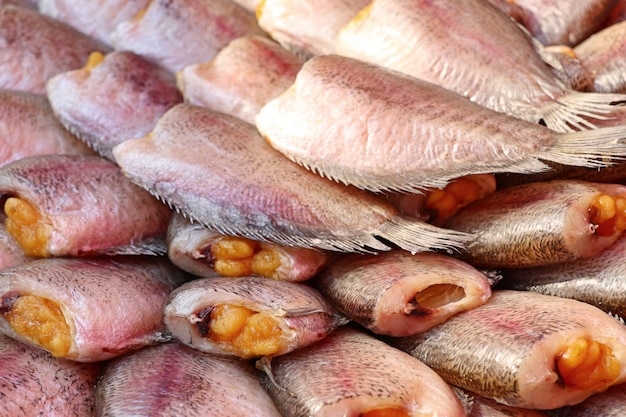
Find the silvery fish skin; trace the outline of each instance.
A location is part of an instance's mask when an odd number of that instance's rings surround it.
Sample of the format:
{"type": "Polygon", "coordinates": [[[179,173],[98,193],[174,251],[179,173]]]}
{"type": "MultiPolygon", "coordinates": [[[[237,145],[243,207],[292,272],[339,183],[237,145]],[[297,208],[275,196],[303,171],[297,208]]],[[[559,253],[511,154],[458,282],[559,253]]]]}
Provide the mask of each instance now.
{"type": "Polygon", "coordinates": [[[218,53],[214,59],[208,62],[189,65],[177,72],[176,76],[178,85],[184,96],[187,103],[207,107],[211,109],[238,117],[250,123],[254,123],[254,117],[266,103],[286,90],[293,82],[303,63],[302,59],[286,50],[272,40],[258,36],[243,36],[232,41],[218,53]]]}
{"type": "Polygon", "coordinates": [[[151,131],[160,116],[168,109],[177,104],[182,102],[183,98],[177,88],[175,78],[173,74],[140,56],[128,51],[115,51],[103,56],[93,56],[97,63],[89,63],[83,68],[56,75],[48,81],[46,90],[48,99],[58,120],[69,130],[107,159],[114,160],[111,151],[114,146],[125,140],[144,136],[151,131]]]}
{"type": "Polygon", "coordinates": [[[256,12],[259,26],[286,49],[305,58],[334,53],[334,41],[340,29],[352,19],[363,8],[369,4],[370,0],[321,0],[302,2],[291,0],[262,0],[258,6],[256,12]]]}
{"type": "Polygon", "coordinates": [[[508,406],[497,402],[488,398],[470,393],[466,393],[471,397],[471,402],[472,406],[471,411],[468,417],[549,417],[549,415],[541,411],[508,406]]]}
{"type": "Polygon", "coordinates": [[[626,306],[623,302],[626,298],[626,266],[624,260],[626,253],[626,239],[623,235],[614,243],[595,256],[590,258],[532,268],[501,269],[502,280],[498,284],[499,288],[506,288],[520,290],[527,290],[549,295],[575,299],[591,304],[607,312],[626,319],[626,306]]]}
{"type": "Polygon", "coordinates": [[[0,89],[0,149],[0,166],[27,156],[42,154],[83,154],[88,155],[94,153],[87,146],[63,127],[56,118],[46,97],[40,94],[23,92],[15,90],[0,89]]]}
{"type": "MultiPolygon", "coordinates": [[[[209,229],[197,223],[193,223],[179,214],[174,214],[170,221],[167,235],[168,255],[171,261],[180,268],[199,277],[210,277],[220,275],[219,269],[215,266],[216,261],[212,245],[218,245],[222,239],[230,237],[209,229]]],[[[279,264],[274,268],[265,268],[261,264],[257,269],[252,264],[250,273],[254,273],[281,281],[299,282],[308,280],[317,274],[331,259],[332,255],[324,251],[255,241],[258,246],[254,254],[246,257],[251,262],[255,262],[254,257],[258,256],[262,257],[256,262],[262,262],[265,255],[279,258],[279,264]]],[[[228,276],[241,276],[240,273],[228,276]]]]}
{"type": "Polygon", "coordinates": [[[313,284],[335,307],[348,317],[377,334],[392,336],[407,336],[428,330],[459,312],[477,307],[486,302],[491,295],[491,283],[485,275],[466,263],[442,254],[422,253],[413,255],[400,251],[393,251],[375,255],[347,255],[335,260],[314,279],[313,284]]]}
{"type": "Polygon", "coordinates": [[[125,177],[114,163],[97,156],[63,155],[39,155],[20,159],[0,168],[0,193],[7,218],[5,223],[8,229],[24,249],[27,255],[38,256],[60,256],[64,255],[81,256],[100,254],[164,254],[166,250],[165,236],[172,211],[125,177]],[[34,240],[29,231],[36,232],[34,240]],[[20,203],[9,206],[10,202],[20,203]]]}
{"type": "Polygon", "coordinates": [[[623,72],[623,68],[626,61],[626,21],[624,21],[610,26],[594,34],[576,46],[573,50],[576,56],[592,77],[594,81],[593,86],[594,91],[604,93],[622,93],[626,92],[626,77],[623,72]]]}
{"type": "Polygon", "coordinates": [[[106,44],[110,44],[110,34],[115,29],[116,25],[131,18],[147,6],[150,0],[103,0],[86,2],[73,0],[38,0],[38,6],[39,12],[56,20],[61,21],[94,38],[106,44]]]}
{"type": "Polygon", "coordinates": [[[328,301],[312,287],[301,283],[281,282],[256,276],[246,277],[221,277],[197,279],[182,285],[173,291],[163,307],[163,316],[168,332],[181,342],[202,352],[239,357],[245,359],[263,356],[275,356],[284,354],[311,344],[325,337],[348,320],[336,311],[328,301]],[[229,341],[217,340],[213,339],[213,318],[210,313],[220,305],[238,306],[271,317],[280,329],[278,344],[271,354],[258,354],[251,346],[235,346],[229,341]]]}
{"type": "Polygon", "coordinates": [[[449,383],[507,405],[516,407],[548,410],[578,403],[598,392],[606,390],[609,386],[623,383],[626,378],[626,326],[595,307],[579,301],[523,291],[497,290],[483,306],[458,314],[427,332],[394,340],[392,344],[426,363],[449,383]],[[596,343],[608,349],[608,353],[585,369],[583,362],[578,376],[573,366],[574,380],[565,380],[557,365],[570,347],[580,341],[587,341],[590,345],[596,343]],[[611,375],[595,380],[594,371],[602,372],[607,363],[612,363],[611,375]]]}
{"type": "Polygon", "coordinates": [[[600,119],[614,107],[613,102],[623,102],[626,96],[575,92],[568,88],[542,58],[531,36],[515,22],[484,0],[438,1],[414,0],[376,0],[340,31],[335,43],[336,53],[387,67],[441,86],[453,91],[480,105],[535,123],[541,123],[556,131],[584,130],[594,125],[585,116],[591,116],[600,119]]]}
{"type": "Polygon", "coordinates": [[[446,227],[477,234],[477,239],[469,244],[466,252],[458,255],[475,266],[489,268],[514,268],[547,265],[595,256],[619,239],[622,233],[620,229],[610,229],[600,234],[590,215],[590,207],[595,198],[604,193],[624,197],[626,190],[624,185],[594,183],[575,180],[556,180],[544,182],[522,184],[500,190],[463,208],[446,223],[446,227]]]}
{"type": "Polygon", "coordinates": [[[6,230],[4,224],[0,224],[0,271],[6,268],[25,263],[30,259],[25,256],[22,249],[18,243],[6,230]]]}
{"type": "Polygon", "coordinates": [[[587,399],[581,403],[573,406],[564,407],[549,414],[553,417],[621,417],[625,415],[626,411],[626,384],[614,385],[604,392],[596,394],[587,399]]]}
{"type": "Polygon", "coordinates": [[[0,271],[0,332],[29,345],[41,347],[56,356],[80,362],[95,362],[105,360],[142,347],[167,340],[160,309],[172,290],[186,281],[187,277],[164,257],[150,257],[133,256],[127,257],[75,258],[52,258],[36,260],[0,271]],[[29,296],[37,297],[41,304],[56,303],[62,314],[59,321],[51,315],[33,316],[38,312],[16,312],[21,298],[29,296]],[[54,324],[54,336],[69,338],[57,345],[40,338],[39,328],[45,329],[54,324]],[[21,326],[17,327],[12,314],[20,314],[33,319],[36,328],[25,331],[21,326]]]}
{"type": "Polygon", "coordinates": [[[91,52],[95,51],[108,52],[110,47],[87,36],[67,25],[37,12],[23,7],[3,6],[0,11],[0,88],[10,89],[41,94],[45,94],[45,83],[52,76],[62,72],[81,67],[91,52]]]}
{"type": "Polygon", "coordinates": [[[610,14],[612,9],[617,5],[618,0],[571,0],[567,1],[543,0],[515,0],[515,4],[522,8],[525,12],[523,22],[530,32],[541,42],[546,45],[564,45],[575,46],[602,27],[603,24],[610,14]]]}
{"type": "Polygon", "coordinates": [[[100,364],[85,364],[52,357],[49,353],[14,340],[4,335],[0,335],[0,398],[0,414],[4,416],[21,417],[43,416],[50,417],[83,417],[92,415],[94,408],[94,388],[100,372],[100,364]]]}
{"type": "Polygon", "coordinates": [[[265,105],[255,119],[256,126],[270,144],[290,159],[324,176],[373,191],[392,190],[413,191],[420,188],[443,188],[450,180],[471,174],[502,172],[533,173],[548,170],[540,159],[570,165],[601,166],[600,156],[623,155],[626,149],[622,141],[626,127],[622,126],[569,133],[557,133],[547,128],[485,108],[441,87],[385,68],[346,57],[329,55],[313,58],[304,64],[292,86],[280,96],[265,105]]]}
{"type": "Polygon", "coordinates": [[[133,181],[170,205],[193,221],[224,234],[274,242],[279,244],[339,251],[358,252],[389,250],[390,246],[384,243],[380,237],[410,252],[459,248],[472,236],[454,233],[402,215],[382,197],[327,180],[292,163],[265,143],[254,126],[240,119],[197,106],[180,104],[166,112],[148,136],[123,142],[113,149],[114,157],[124,173],[133,181]]]}
{"type": "Polygon", "coordinates": [[[178,343],[172,342],[144,348],[109,361],[103,374],[97,385],[95,398],[96,406],[95,417],[126,417],[131,415],[135,417],[166,416],[189,417],[214,416],[231,417],[277,417],[281,416],[270,398],[261,385],[254,367],[248,362],[237,359],[203,353],[178,343]]]}
{"type": "Polygon", "coordinates": [[[167,0],[154,0],[149,3],[145,10],[133,18],[119,23],[111,34],[111,42],[115,49],[129,50],[156,62],[173,72],[193,63],[209,61],[232,40],[245,35],[264,35],[263,31],[259,28],[255,16],[231,0],[182,0],[174,2],[167,0]]]}
{"type": "Polygon", "coordinates": [[[362,331],[344,326],[312,346],[273,359],[265,366],[266,374],[262,375],[262,382],[285,417],[313,416],[317,417],[369,415],[372,410],[389,408],[403,410],[394,415],[421,417],[432,416],[460,417],[467,415],[464,406],[451,388],[434,372],[421,362],[362,331]]]}

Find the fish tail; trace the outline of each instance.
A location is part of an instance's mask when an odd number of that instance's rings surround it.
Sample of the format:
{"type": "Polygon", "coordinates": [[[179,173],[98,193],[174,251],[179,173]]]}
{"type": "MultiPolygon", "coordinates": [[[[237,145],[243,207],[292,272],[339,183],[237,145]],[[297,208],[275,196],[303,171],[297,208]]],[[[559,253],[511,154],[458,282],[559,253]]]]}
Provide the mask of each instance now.
{"type": "Polygon", "coordinates": [[[626,94],[615,94],[601,93],[579,92],[573,91],[555,100],[550,102],[541,109],[542,116],[546,126],[553,130],[561,132],[569,132],[573,131],[594,129],[596,127],[592,120],[606,120],[611,118],[611,114],[618,106],[626,104],[626,94]]]}
{"type": "Polygon", "coordinates": [[[610,166],[623,160],[626,158],[626,125],[565,133],[557,133],[555,142],[551,148],[543,151],[539,158],[544,159],[564,165],[579,166],[591,168],[598,168],[610,166]]]}
{"type": "Polygon", "coordinates": [[[382,224],[376,234],[380,238],[392,243],[397,246],[414,254],[418,252],[424,252],[436,250],[444,250],[449,253],[465,251],[465,245],[476,238],[473,234],[438,227],[422,221],[402,216],[397,216],[382,224]]]}

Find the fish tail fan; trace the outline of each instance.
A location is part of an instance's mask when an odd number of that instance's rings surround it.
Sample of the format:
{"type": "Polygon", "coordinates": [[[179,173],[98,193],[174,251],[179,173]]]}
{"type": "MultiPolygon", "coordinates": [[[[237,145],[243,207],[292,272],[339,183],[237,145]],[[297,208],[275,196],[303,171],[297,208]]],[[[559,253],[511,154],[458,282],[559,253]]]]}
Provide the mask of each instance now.
{"type": "Polygon", "coordinates": [[[591,168],[598,168],[610,166],[626,159],[626,125],[618,126],[566,133],[556,133],[556,140],[552,147],[543,151],[538,158],[543,159],[564,165],[579,166],[591,168]]]}
{"type": "Polygon", "coordinates": [[[449,253],[465,251],[466,244],[467,244],[476,238],[473,234],[438,227],[422,221],[402,216],[396,216],[380,226],[376,236],[414,254],[418,252],[423,252],[443,250],[449,253]]]}
{"type": "Polygon", "coordinates": [[[626,94],[615,94],[580,92],[573,91],[547,104],[541,109],[541,113],[546,126],[553,130],[561,132],[566,132],[595,129],[594,120],[607,120],[611,118],[611,113],[621,106],[626,105],[626,94]]]}

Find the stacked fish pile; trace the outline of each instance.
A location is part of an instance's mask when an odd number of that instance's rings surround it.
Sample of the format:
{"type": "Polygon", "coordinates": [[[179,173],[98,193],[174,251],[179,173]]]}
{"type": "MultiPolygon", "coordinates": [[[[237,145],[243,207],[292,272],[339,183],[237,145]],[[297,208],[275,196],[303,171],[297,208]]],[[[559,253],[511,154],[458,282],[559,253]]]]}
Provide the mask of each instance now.
{"type": "Polygon", "coordinates": [[[626,415],[626,272],[623,261],[626,243],[626,5],[618,0],[551,2],[539,0],[311,0],[144,0],[138,1],[0,0],[0,409],[1,416],[360,416],[364,417],[469,416],[609,416],[626,415]]]}

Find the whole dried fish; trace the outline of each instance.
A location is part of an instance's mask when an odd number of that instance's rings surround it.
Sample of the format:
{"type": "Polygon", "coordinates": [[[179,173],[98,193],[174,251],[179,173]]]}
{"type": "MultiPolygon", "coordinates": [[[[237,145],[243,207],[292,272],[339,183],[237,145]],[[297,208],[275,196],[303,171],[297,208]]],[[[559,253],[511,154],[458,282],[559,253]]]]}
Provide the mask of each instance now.
{"type": "Polygon", "coordinates": [[[174,214],[171,219],[167,234],[168,256],[173,263],[182,269],[199,277],[211,277],[216,275],[231,276],[258,275],[281,281],[299,282],[310,279],[329,262],[332,256],[325,251],[281,245],[267,242],[256,241],[240,237],[228,236],[207,228],[197,223],[193,223],[179,214],[174,214]]]}
{"type": "Polygon", "coordinates": [[[174,75],[155,64],[129,51],[115,51],[104,56],[99,53],[92,54],[85,67],[56,75],[48,81],[46,91],[53,110],[59,121],[69,130],[107,159],[114,160],[111,151],[114,146],[125,140],[144,136],[152,130],[158,119],[166,110],[184,100],[177,88],[174,75]]]}
{"type": "Polygon", "coordinates": [[[281,355],[311,344],[323,338],[348,320],[336,311],[324,297],[311,287],[302,283],[282,282],[256,276],[243,277],[229,277],[201,278],[182,285],[173,291],[163,308],[164,321],[169,332],[182,343],[204,352],[248,358],[281,355]]]}
{"type": "Polygon", "coordinates": [[[83,417],[92,415],[94,408],[94,388],[100,372],[100,364],[79,363],[53,357],[47,352],[14,340],[4,335],[0,335],[0,403],[0,414],[4,416],[23,417],[43,416],[50,417],[83,417]]]}
{"type": "Polygon", "coordinates": [[[406,336],[425,331],[443,322],[458,312],[477,307],[487,301],[491,294],[491,283],[485,275],[466,263],[441,254],[421,253],[413,255],[400,251],[392,251],[377,255],[347,255],[334,261],[314,279],[313,284],[335,307],[348,317],[377,334],[393,336],[406,336]]]}
{"type": "Polygon", "coordinates": [[[1,6],[0,11],[0,88],[10,89],[41,94],[45,93],[45,83],[52,76],[65,71],[80,68],[84,63],[91,52],[98,51],[105,53],[109,51],[110,47],[83,34],[70,26],[32,10],[23,7],[9,6],[1,6]]]}
{"type": "Polygon", "coordinates": [[[186,276],[164,257],[133,257],[74,258],[53,258],[36,260],[0,271],[0,332],[29,345],[41,347],[55,356],[82,362],[95,362],[105,360],[142,347],[167,340],[161,313],[161,307],[172,290],[186,281],[186,276]]]}
{"type": "Polygon", "coordinates": [[[147,347],[110,360],[96,388],[96,417],[126,417],[131,415],[135,417],[166,416],[189,417],[211,416],[234,417],[281,417],[272,401],[261,385],[254,368],[250,363],[233,358],[202,353],[179,343],[164,343],[154,346],[147,347]]]}
{"type": "Polygon", "coordinates": [[[344,416],[374,417],[378,416],[417,417],[438,416],[457,417],[466,416],[465,407],[452,389],[434,372],[421,362],[364,332],[344,326],[314,345],[271,359],[270,364],[265,363],[266,374],[261,376],[264,385],[285,417],[313,416],[317,417],[344,416]]]}
{"type": "Polygon", "coordinates": [[[613,103],[626,101],[626,95],[607,95],[572,91],[543,59],[530,35],[515,22],[484,0],[429,1],[423,0],[376,0],[340,31],[335,43],[336,53],[387,67],[452,90],[478,104],[534,123],[542,123],[554,130],[563,131],[586,129],[594,125],[586,117],[601,118],[614,107],[613,103]]]}
{"type": "Polygon", "coordinates": [[[446,223],[446,227],[475,234],[477,238],[467,246],[467,251],[458,255],[475,266],[489,268],[513,268],[546,265],[596,256],[620,238],[626,225],[626,186],[618,184],[606,184],[572,180],[553,181],[524,184],[500,190],[463,208],[446,223]]]}
{"type": "Polygon", "coordinates": [[[243,36],[232,41],[218,53],[214,59],[208,62],[188,65],[176,73],[178,85],[184,96],[187,103],[207,107],[211,109],[238,117],[250,123],[254,123],[254,117],[267,102],[284,92],[293,82],[298,71],[302,67],[303,60],[283,48],[272,40],[258,36],[243,36]]]}
{"type": "Polygon", "coordinates": [[[158,63],[167,69],[174,72],[190,64],[209,61],[232,40],[244,35],[265,35],[258,26],[255,16],[231,0],[181,0],[173,2],[168,0],[153,0],[134,18],[119,23],[110,35],[111,43],[116,50],[129,50],[158,63]]]}
{"type": "Polygon", "coordinates": [[[256,126],[270,144],[292,160],[324,176],[371,190],[413,190],[427,187],[442,188],[452,179],[471,174],[502,172],[535,173],[549,169],[540,159],[564,164],[597,167],[607,164],[598,158],[626,156],[626,146],[623,142],[626,126],[622,126],[569,133],[557,133],[547,128],[485,108],[439,86],[377,66],[346,57],[328,55],[311,59],[304,64],[292,86],[284,93],[264,106],[256,118],[256,126]]]}
{"type": "Polygon", "coordinates": [[[125,177],[114,163],[97,156],[65,155],[40,155],[20,159],[0,168],[0,200],[7,218],[5,223],[8,231],[19,243],[27,255],[40,257],[70,255],[77,256],[100,254],[164,254],[166,250],[165,237],[171,212],[167,206],[161,203],[125,177]]]}
{"type": "Polygon", "coordinates": [[[495,290],[487,303],[472,310],[461,312],[427,332],[394,340],[392,344],[409,353],[432,368],[449,383],[510,406],[534,409],[553,409],[578,403],[595,393],[601,392],[626,380],[626,326],[595,307],[583,302],[524,291],[495,290]]]}
{"type": "Polygon", "coordinates": [[[190,219],[225,234],[275,242],[279,244],[339,251],[374,251],[389,250],[392,244],[414,253],[433,249],[452,249],[461,247],[472,235],[455,233],[403,215],[382,197],[327,180],[289,161],[263,141],[255,127],[239,119],[196,106],[180,104],[165,113],[148,136],[123,142],[113,149],[114,157],[124,173],[134,182],[170,204],[190,219]]]}

